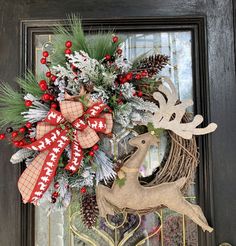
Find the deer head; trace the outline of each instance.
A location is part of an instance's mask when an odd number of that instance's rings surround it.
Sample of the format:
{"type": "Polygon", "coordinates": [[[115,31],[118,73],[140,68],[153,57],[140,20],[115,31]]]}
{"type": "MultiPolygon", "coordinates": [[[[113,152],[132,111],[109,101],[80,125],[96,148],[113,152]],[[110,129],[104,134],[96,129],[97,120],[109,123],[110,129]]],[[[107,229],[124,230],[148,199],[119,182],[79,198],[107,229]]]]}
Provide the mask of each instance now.
{"type": "Polygon", "coordinates": [[[153,117],[152,122],[155,128],[161,128],[173,131],[176,134],[185,139],[191,139],[193,135],[201,135],[209,133],[214,131],[218,126],[214,123],[209,124],[206,128],[196,128],[203,122],[203,118],[201,115],[197,115],[194,117],[192,122],[186,123],[182,123],[181,121],[183,117],[186,112],[186,110],[189,106],[193,105],[193,100],[184,100],[181,102],[179,102],[176,90],[174,85],[170,79],[166,77],[162,77],[168,84],[169,88],[162,84],[159,88],[159,92],[154,92],[153,97],[159,104],[159,110],[155,113],[153,117]]]}
{"type": "Polygon", "coordinates": [[[159,140],[154,134],[147,132],[149,133],[145,133],[137,136],[129,140],[129,143],[131,146],[138,147],[142,148],[152,146],[150,145],[158,146],[159,140]]]}

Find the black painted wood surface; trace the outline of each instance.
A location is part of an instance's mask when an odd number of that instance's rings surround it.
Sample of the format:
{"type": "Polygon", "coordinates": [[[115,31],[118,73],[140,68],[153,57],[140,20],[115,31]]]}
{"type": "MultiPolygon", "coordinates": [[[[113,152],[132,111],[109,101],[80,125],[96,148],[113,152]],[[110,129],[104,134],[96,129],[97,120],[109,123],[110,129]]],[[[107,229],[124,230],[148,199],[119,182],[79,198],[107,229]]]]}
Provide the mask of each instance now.
{"type": "MultiPolygon", "coordinates": [[[[66,14],[78,12],[83,18],[111,18],[155,16],[161,17],[172,16],[206,16],[207,55],[208,69],[206,64],[201,64],[208,70],[209,86],[205,87],[207,91],[202,91],[202,95],[208,96],[207,100],[210,104],[205,106],[210,112],[209,118],[220,126],[210,138],[211,143],[210,148],[209,158],[213,168],[209,170],[214,184],[205,184],[207,189],[211,186],[213,191],[212,196],[207,196],[204,201],[213,199],[213,210],[205,206],[206,202],[201,204],[209,218],[214,211],[212,222],[216,232],[201,245],[217,245],[224,241],[236,245],[236,174],[236,123],[236,110],[235,57],[235,45],[234,20],[233,15],[235,11],[232,0],[141,0],[137,1],[131,0],[70,0],[66,1],[58,0],[18,0],[6,1],[0,0],[0,80],[14,83],[14,78],[20,74],[20,21],[24,19],[61,19],[66,18],[66,14]]],[[[22,238],[21,230],[30,219],[26,213],[21,216],[22,207],[19,194],[16,188],[17,180],[20,172],[20,168],[9,163],[9,159],[13,151],[7,144],[0,144],[0,246],[25,246],[32,245],[30,231],[26,238],[22,238]]],[[[200,167],[208,174],[207,167],[200,167]]]]}

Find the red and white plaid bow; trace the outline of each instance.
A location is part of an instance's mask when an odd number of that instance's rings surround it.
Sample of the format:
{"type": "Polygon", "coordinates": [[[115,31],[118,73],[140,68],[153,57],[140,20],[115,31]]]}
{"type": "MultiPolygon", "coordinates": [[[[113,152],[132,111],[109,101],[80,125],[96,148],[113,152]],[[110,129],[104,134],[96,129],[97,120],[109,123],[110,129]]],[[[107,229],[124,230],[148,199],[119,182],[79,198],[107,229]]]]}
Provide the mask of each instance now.
{"type": "Polygon", "coordinates": [[[24,203],[30,202],[35,203],[40,199],[49,186],[52,180],[55,175],[59,160],[65,148],[71,143],[71,158],[65,168],[73,173],[74,173],[78,170],[83,158],[83,150],[81,149],[93,147],[100,139],[96,132],[101,132],[107,134],[111,132],[113,124],[111,113],[101,113],[106,109],[110,110],[108,106],[102,102],[98,102],[92,105],[89,109],[85,111],[81,102],[63,101],[60,105],[61,112],[51,109],[44,121],[37,124],[37,140],[31,144],[23,146],[23,148],[32,149],[41,152],[26,169],[21,176],[18,182],[18,187],[21,193],[22,197],[24,203]]]}

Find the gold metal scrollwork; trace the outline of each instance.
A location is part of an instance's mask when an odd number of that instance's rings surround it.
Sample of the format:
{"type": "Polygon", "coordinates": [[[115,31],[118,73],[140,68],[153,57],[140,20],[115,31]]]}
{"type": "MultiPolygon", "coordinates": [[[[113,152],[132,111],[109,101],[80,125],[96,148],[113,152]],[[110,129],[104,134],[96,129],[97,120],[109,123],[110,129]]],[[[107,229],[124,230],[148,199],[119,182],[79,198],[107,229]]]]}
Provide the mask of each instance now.
{"type": "MultiPolygon", "coordinates": [[[[103,230],[95,227],[92,227],[91,231],[92,230],[98,234],[103,240],[107,242],[109,246],[124,246],[125,244],[134,234],[140,227],[142,220],[142,219],[141,215],[137,214],[138,221],[136,226],[129,232],[119,241],[118,240],[118,235],[117,237],[118,229],[121,228],[127,221],[127,213],[122,214],[124,218],[123,220],[120,224],[116,226],[111,223],[108,218],[105,218],[105,222],[108,227],[112,230],[114,230],[114,239],[107,233],[103,230]]],[[[96,246],[101,245],[97,242],[96,242],[91,238],[83,232],[79,231],[76,225],[75,221],[76,217],[80,215],[80,212],[76,212],[71,215],[70,220],[70,228],[73,234],[75,235],[81,240],[89,245],[96,246]]],[[[157,212],[153,214],[157,215],[160,220],[160,225],[157,229],[150,233],[144,238],[136,244],[136,246],[140,246],[144,244],[147,240],[160,232],[162,228],[162,215],[157,212]]]]}

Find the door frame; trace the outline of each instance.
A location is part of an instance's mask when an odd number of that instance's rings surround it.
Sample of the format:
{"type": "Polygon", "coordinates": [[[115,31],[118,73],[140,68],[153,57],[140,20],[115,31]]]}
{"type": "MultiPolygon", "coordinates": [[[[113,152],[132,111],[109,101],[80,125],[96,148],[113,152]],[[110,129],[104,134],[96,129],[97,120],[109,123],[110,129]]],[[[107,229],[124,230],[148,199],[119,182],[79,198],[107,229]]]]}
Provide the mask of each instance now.
{"type": "MultiPolygon", "coordinates": [[[[195,112],[203,115],[206,126],[210,121],[209,98],[210,95],[209,90],[207,52],[206,16],[182,16],[180,17],[150,17],[114,18],[90,19],[86,18],[81,21],[85,31],[96,30],[102,28],[105,30],[113,30],[127,32],[138,31],[142,32],[147,31],[191,31],[192,35],[192,43],[193,79],[195,108],[195,112]]],[[[197,177],[198,181],[197,186],[198,203],[202,208],[210,224],[214,227],[213,192],[212,166],[211,147],[211,141],[209,136],[205,135],[200,138],[198,142],[200,157],[200,163],[198,169],[197,177]]],[[[40,34],[52,34],[52,27],[58,23],[66,23],[65,20],[22,20],[20,24],[20,70],[22,75],[28,69],[34,70],[34,52],[33,54],[35,35],[40,34]]],[[[34,246],[34,206],[21,203],[21,246],[34,246]]],[[[215,246],[215,237],[214,232],[211,234],[203,232],[199,229],[199,243],[203,246],[215,246]]],[[[24,167],[19,171],[22,172],[24,167]]]]}

